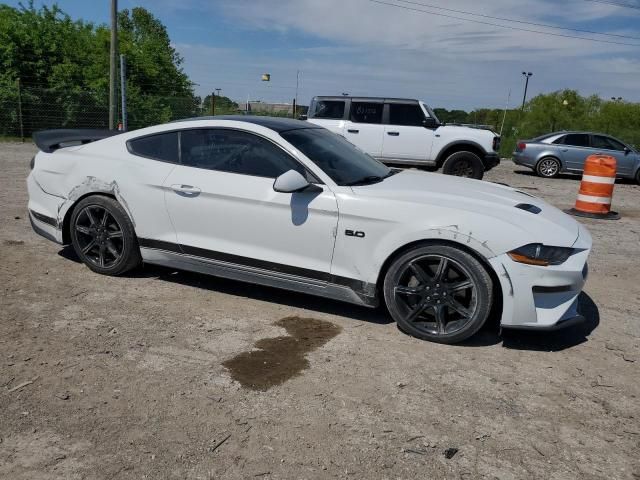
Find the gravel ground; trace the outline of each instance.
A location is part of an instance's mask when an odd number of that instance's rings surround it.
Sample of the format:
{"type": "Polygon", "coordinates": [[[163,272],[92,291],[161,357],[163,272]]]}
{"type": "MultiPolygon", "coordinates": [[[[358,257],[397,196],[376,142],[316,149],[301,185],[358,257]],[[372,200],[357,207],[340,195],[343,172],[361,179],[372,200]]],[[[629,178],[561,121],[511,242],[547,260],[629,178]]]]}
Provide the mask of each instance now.
{"type": "MultiPolygon", "coordinates": [[[[143,478],[159,479],[332,478],[377,479],[451,478],[542,479],[640,479],[640,455],[640,287],[640,187],[627,182],[617,183],[613,202],[623,218],[616,222],[583,220],[595,237],[588,284],[581,300],[588,320],[585,325],[554,334],[506,333],[502,336],[489,325],[465,345],[447,346],[423,342],[402,334],[384,313],[298,294],[152,267],[145,267],[122,279],[93,275],[67,250],[33,234],[27,218],[25,178],[34,146],[0,143],[0,479],[143,478]],[[256,343],[265,353],[253,354],[256,343]]],[[[522,188],[563,208],[572,206],[578,187],[578,178],[539,179],[505,161],[486,178],[522,188]]]]}

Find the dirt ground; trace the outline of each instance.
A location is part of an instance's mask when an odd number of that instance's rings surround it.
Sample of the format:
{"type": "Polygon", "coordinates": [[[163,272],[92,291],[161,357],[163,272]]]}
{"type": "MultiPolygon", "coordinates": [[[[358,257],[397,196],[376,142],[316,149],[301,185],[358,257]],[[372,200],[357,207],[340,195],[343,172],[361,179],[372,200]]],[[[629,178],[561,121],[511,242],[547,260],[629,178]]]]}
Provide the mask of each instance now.
{"type": "MultiPolygon", "coordinates": [[[[402,334],[381,310],[370,310],[314,297],[148,266],[123,279],[98,276],[79,263],[73,253],[35,235],[28,224],[25,180],[34,146],[0,143],[0,479],[247,479],[309,479],[332,478],[375,479],[455,478],[526,479],[640,479],[640,187],[628,182],[617,183],[613,202],[623,218],[616,222],[583,220],[595,237],[588,283],[581,300],[587,324],[555,334],[504,333],[488,326],[464,346],[447,346],[424,342],[402,334]]],[[[540,179],[506,161],[486,177],[523,189],[563,208],[572,206],[579,184],[577,178],[540,179]]]]}

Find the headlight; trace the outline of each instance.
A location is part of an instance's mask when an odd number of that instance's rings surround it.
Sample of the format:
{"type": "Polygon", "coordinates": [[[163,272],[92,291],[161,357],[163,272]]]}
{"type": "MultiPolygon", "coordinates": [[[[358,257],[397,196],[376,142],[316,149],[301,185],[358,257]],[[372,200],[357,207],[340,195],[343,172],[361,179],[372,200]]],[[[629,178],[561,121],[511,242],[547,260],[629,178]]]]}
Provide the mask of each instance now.
{"type": "Polygon", "coordinates": [[[515,261],[521,263],[540,266],[559,265],[563,263],[574,253],[574,249],[569,247],[561,247],[547,246],[540,244],[529,244],[506,253],[515,261]]]}

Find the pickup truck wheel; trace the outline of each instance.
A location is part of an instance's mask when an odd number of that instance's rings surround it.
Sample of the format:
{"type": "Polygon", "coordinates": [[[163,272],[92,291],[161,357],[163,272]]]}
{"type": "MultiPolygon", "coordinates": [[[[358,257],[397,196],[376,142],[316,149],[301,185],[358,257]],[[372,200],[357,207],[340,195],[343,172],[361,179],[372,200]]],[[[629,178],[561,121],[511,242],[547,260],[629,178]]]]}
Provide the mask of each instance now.
{"type": "Polygon", "coordinates": [[[444,174],[470,178],[481,180],[483,178],[484,172],[484,166],[480,158],[474,153],[466,151],[461,151],[452,154],[444,162],[442,170],[444,174]]]}

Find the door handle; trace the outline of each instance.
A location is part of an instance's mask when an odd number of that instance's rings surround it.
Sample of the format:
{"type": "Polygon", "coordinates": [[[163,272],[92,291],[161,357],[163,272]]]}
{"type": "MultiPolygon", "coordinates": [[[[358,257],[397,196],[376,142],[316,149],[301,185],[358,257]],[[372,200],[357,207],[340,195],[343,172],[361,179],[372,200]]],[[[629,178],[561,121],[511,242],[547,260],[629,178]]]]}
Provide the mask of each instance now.
{"type": "Polygon", "coordinates": [[[567,149],[561,149],[562,152],[566,152],[569,150],[567,149]]]}
{"type": "Polygon", "coordinates": [[[190,185],[180,184],[171,185],[171,189],[178,194],[187,195],[191,195],[195,196],[201,193],[201,189],[190,185]]]}
{"type": "Polygon", "coordinates": [[[347,129],[348,133],[356,134],[359,133],[359,130],[355,129],[347,129]]]}
{"type": "Polygon", "coordinates": [[[389,135],[392,136],[399,136],[400,133],[399,132],[391,131],[386,133],[389,135]]]}

